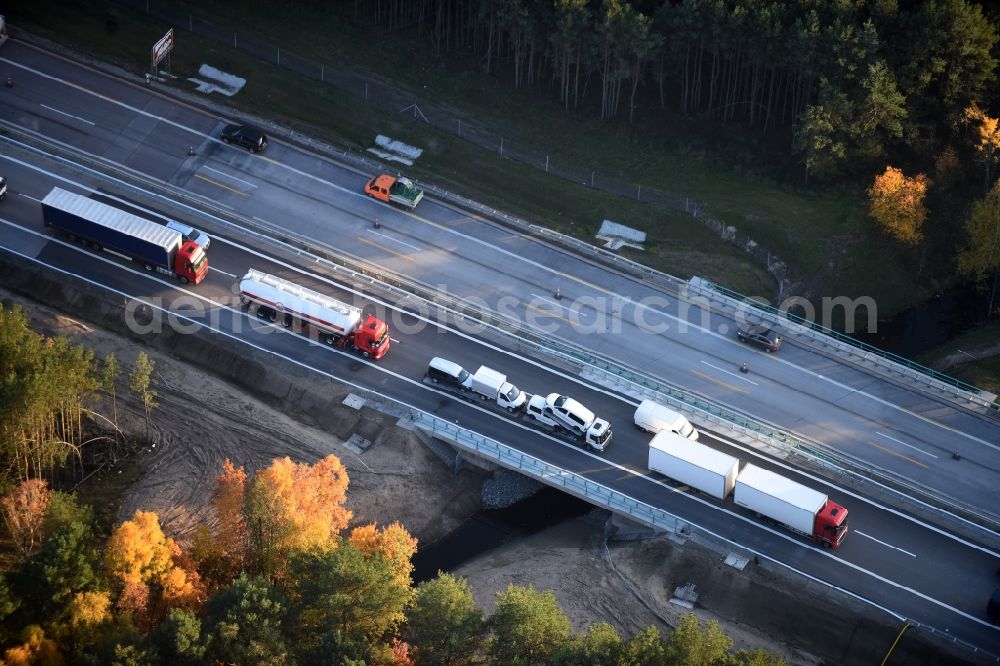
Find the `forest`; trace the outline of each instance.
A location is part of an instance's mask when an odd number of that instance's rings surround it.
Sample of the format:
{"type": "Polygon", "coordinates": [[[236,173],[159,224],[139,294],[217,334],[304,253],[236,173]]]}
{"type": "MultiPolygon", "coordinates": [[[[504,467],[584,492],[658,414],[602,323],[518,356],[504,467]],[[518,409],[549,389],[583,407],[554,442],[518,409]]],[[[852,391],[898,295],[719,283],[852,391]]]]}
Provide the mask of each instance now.
{"type": "Polygon", "coordinates": [[[211,500],[215,521],[199,527],[190,543],[180,544],[165,533],[155,512],[137,510],[127,521],[100,520],[99,508],[82,503],[72,489],[114,460],[124,464],[148,435],[156,414],[155,364],[143,353],[126,373],[112,354],[102,359],[60,337],[48,338],[31,331],[23,310],[0,308],[0,513],[5,527],[0,547],[0,662],[7,666],[82,664],[130,666],[168,664],[576,664],[704,664],[774,666],[785,662],[763,650],[732,650],[733,640],[714,622],[703,624],[689,614],[665,637],[653,626],[625,638],[607,621],[575,633],[551,591],[511,585],[497,594],[495,611],[488,617],[476,606],[468,581],[443,572],[415,586],[411,576],[417,543],[402,524],[356,524],[347,505],[349,480],[345,467],[333,454],[311,463],[276,457],[266,468],[247,471],[227,460],[217,474],[211,500]],[[147,432],[127,433],[117,426],[122,410],[115,390],[125,383],[147,432]]]}
{"type": "Polygon", "coordinates": [[[391,31],[412,28],[443,57],[459,57],[480,65],[486,75],[500,71],[515,88],[535,87],[554,92],[568,112],[593,113],[602,119],[635,118],[639,92],[656,100],[650,118],[668,121],[677,114],[746,128],[762,137],[772,133],[791,140],[787,150],[801,154],[808,172],[824,179],[843,174],[851,164],[880,165],[883,159],[918,164],[933,157],[953,139],[954,125],[973,101],[989,110],[995,101],[996,27],[978,4],[957,0],[905,3],[863,0],[779,2],[764,0],[688,0],[670,2],[610,0],[445,0],[413,2],[402,0],[355,0],[354,19],[371,21],[391,31]]]}
{"type": "Polygon", "coordinates": [[[599,119],[612,128],[631,127],[634,133],[660,137],[678,125],[712,141],[718,162],[755,160],[767,165],[765,173],[806,191],[865,191],[869,194],[870,219],[907,263],[916,282],[936,288],[957,282],[977,281],[986,291],[985,313],[994,313],[1000,274],[1000,216],[996,203],[1000,132],[997,125],[997,14],[995,8],[964,0],[803,0],[796,2],[758,0],[354,0],[352,20],[409,35],[430,45],[444,66],[501,79],[507,86],[559,102],[565,114],[599,119]],[[738,135],[739,147],[725,145],[738,135]]]}

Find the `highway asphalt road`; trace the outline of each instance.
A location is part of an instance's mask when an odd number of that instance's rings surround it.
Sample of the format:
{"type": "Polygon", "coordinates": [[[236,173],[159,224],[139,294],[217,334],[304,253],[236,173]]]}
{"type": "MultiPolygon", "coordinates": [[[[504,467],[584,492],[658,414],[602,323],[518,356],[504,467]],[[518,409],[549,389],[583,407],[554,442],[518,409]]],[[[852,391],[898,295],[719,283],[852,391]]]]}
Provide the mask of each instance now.
{"type": "Polygon", "coordinates": [[[1000,653],[1000,632],[984,620],[984,603],[994,582],[998,554],[964,541],[817,478],[811,478],[705,432],[703,441],[749,462],[768,467],[826,493],[849,509],[851,530],[841,550],[831,552],[812,546],[805,539],[762,523],[733,504],[687,493],[645,469],[647,435],[630,425],[636,401],[609,391],[599,390],[571,375],[400,311],[342,287],[305,258],[282,258],[274,249],[216,235],[210,248],[210,277],[198,287],[184,286],[169,278],[147,274],[137,266],[106,253],[96,254],[53,235],[42,225],[39,201],[55,184],[82,192],[99,184],[94,180],[48,164],[31,168],[5,158],[7,178],[23,185],[0,207],[0,242],[5,248],[115,290],[119,294],[161,304],[167,310],[180,310],[185,318],[203,321],[228,336],[231,345],[251,344],[280,354],[315,374],[317,392],[331,380],[346,381],[399,400],[459,424],[669,512],[699,528],[731,542],[738,551],[757,553],[885,608],[996,654],[1000,653]],[[234,286],[249,267],[270,272],[363,307],[372,307],[389,321],[394,341],[387,358],[370,363],[353,354],[314,343],[275,327],[261,325],[237,304],[234,286]],[[605,453],[596,455],[511,418],[458,399],[421,381],[428,359],[442,354],[474,370],[480,363],[504,370],[516,384],[531,392],[561,391],[572,395],[613,424],[614,437],[605,453]],[[59,180],[48,173],[58,171],[59,180]]]}
{"type": "MultiPolygon", "coordinates": [[[[325,245],[502,312],[654,376],[844,452],[952,499],[1000,523],[994,492],[1000,485],[1000,424],[789,341],[778,354],[768,355],[737,343],[732,319],[703,311],[679,298],[550,246],[428,199],[412,214],[372,201],[359,192],[366,176],[272,138],[267,153],[259,156],[222,144],[217,137],[225,121],[164,97],[13,41],[0,54],[3,71],[14,75],[15,89],[4,89],[0,119],[31,129],[81,151],[175,185],[244,216],[310,237],[325,245]],[[748,378],[732,372],[745,360],[753,371],[748,378]],[[565,298],[557,302],[551,295],[557,286],[565,298]]],[[[193,215],[187,222],[218,232],[212,223],[193,215]]],[[[11,178],[14,191],[23,185],[11,178]]]]}

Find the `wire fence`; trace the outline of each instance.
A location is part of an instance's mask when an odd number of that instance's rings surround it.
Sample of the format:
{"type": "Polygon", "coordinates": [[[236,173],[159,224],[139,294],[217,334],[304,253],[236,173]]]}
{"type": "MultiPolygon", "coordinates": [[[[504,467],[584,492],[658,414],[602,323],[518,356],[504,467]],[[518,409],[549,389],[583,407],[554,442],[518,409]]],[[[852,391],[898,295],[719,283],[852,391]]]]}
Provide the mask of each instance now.
{"type": "Polygon", "coordinates": [[[189,13],[183,13],[165,1],[141,0],[117,0],[122,4],[174,26],[228,46],[262,61],[287,69],[307,78],[319,81],[392,113],[410,114],[437,129],[496,153],[499,158],[513,160],[575,183],[616,195],[688,214],[728,243],[738,248],[765,267],[778,283],[778,299],[782,295],[787,277],[787,266],[770,251],[762,247],[747,234],[707,213],[705,204],[686,197],[679,197],[649,185],[621,179],[594,169],[588,171],[557,163],[547,154],[515,141],[452,106],[419,96],[369,72],[363,73],[304,57],[293,51],[274,44],[257,34],[235,30],[189,13]]]}

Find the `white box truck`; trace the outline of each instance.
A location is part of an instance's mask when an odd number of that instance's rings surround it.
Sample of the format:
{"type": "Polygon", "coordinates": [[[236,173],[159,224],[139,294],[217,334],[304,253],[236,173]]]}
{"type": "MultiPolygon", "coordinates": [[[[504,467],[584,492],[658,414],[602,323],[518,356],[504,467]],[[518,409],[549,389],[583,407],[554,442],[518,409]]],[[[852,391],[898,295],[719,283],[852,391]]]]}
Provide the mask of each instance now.
{"type": "Polygon", "coordinates": [[[737,477],[734,498],[735,503],[784,526],[791,530],[805,535],[824,546],[838,548],[846,533],[848,527],[847,518],[848,513],[845,508],[829,500],[826,494],[806,487],[770,471],[748,464],[737,477]]]}
{"type": "Polygon", "coordinates": [[[482,365],[472,377],[471,389],[483,398],[495,401],[500,406],[505,408],[509,411],[513,412],[521,408],[527,400],[526,394],[508,381],[505,374],[482,365]]]}
{"type": "Polygon", "coordinates": [[[641,402],[634,415],[634,422],[637,427],[653,434],[663,431],[670,431],[694,441],[698,440],[698,432],[684,416],[652,400],[645,399],[641,402]]]}
{"type": "Polygon", "coordinates": [[[650,442],[648,452],[648,468],[720,500],[725,499],[733,490],[739,469],[739,459],[707,447],[668,430],[664,430],[656,434],[650,442]]]}

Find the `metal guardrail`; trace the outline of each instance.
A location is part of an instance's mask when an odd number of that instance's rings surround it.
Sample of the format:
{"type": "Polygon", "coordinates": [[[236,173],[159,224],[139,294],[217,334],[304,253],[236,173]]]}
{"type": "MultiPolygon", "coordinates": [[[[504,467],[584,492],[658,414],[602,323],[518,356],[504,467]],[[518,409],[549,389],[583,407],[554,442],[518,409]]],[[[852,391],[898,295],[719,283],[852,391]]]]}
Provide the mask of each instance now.
{"type": "Polygon", "coordinates": [[[782,288],[787,270],[785,264],[753,240],[747,232],[738,232],[734,227],[708,214],[703,203],[662,190],[651,183],[643,184],[592,168],[582,168],[575,162],[559,164],[534,146],[504,137],[500,130],[485,124],[482,118],[456,110],[454,106],[431,98],[396,82],[385,81],[375,72],[330,62],[318,61],[272,41],[273,35],[225,25],[212,18],[204,18],[173,3],[153,0],[116,0],[122,4],[186,31],[244,53],[253,58],[285,69],[351,96],[365,103],[397,115],[410,114],[439,131],[488,151],[496,151],[498,159],[516,161],[555,177],[632,200],[642,201],[689,215],[723,240],[764,265],[782,288]]]}
{"type": "MultiPolygon", "coordinates": [[[[679,533],[690,527],[699,528],[661,509],[636,500],[615,490],[571,472],[550,465],[546,462],[422,411],[408,407],[406,415],[413,425],[422,429],[429,434],[515,471],[533,477],[546,484],[572,494],[591,503],[668,533],[679,533]]],[[[841,592],[902,620],[907,620],[914,627],[951,642],[974,654],[1000,662],[1000,657],[985,651],[968,641],[954,636],[935,627],[909,619],[864,596],[810,575],[806,574],[807,578],[841,592]]],[[[782,567],[791,568],[788,564],[772,558],[767,559],[782,567]]]]}
{"type": "Polygon", "coordinates": [[[446,440],[508,468],[535,478],[542,482],[570,493],[591,503],[629,517],[658,529],[674,533],[687,523],[668,512],[632,498],[618,491],[524,453],[485,436],[461,427],[417,409],[408,408],[408,416],[412,423],[432,435],[446,440]]]}
{"type": "Polygon", "coordinates": [[[574,237],[532,224],[503,212],[483,205],[456,194],[425,184],[425,189],[440,197],[526,233],[552,241],[577,253],[590,257],[656,286],[676,292],[698,281],[722,295],[759,310],[765,315],[783,319],[795,325],[810,329],[814,333],[828,337],[834,342],[856,349],[870,361],[872,356],[882,360],[890,366],[899,366],[915,375],[919,375],[931,382],[940,382],[952,387],[965,394],[976,396],[987,410],[987,415],[1000,419],[1000,403],[993,394],[955,378],[890,352],[885,351],[822,325],[726,288],[701,278],[693,278],[690,283],[574,237]]]}
{"type": "MultiPolygon", "coordinates": [[[[372,263],[320,246],[317,241],[266,225],[257,220],[248,221],[198,196],[165,183],[156,183],[155,189],[164,197],[190,202],[214,211],[218,219],[234,226],[261,229],[264,235],[277,236],[278,241],[297,251],[319,258],[339,277],[349,282],[394,293],[398,300],[414,296],[428,304],[442,309],[448,315],[481,324],[508,338],[508,342],[516,348],[533,351],[544,356],[560,358],[582,369],[589,367],[654,392],[658,398],[680,409],[700,414],[709,422],[793,453],[798,453],[829,467],[841,464],[854,473],[879,479],[896,492],[917,494],[919,500],[939,509],[955,513],[961,508],[948,499],[911,485],[871,466],[859,471],[864,465],[834,452],[817,442],[811,442],[719,405],[701,395],[658,379],[550,334],[543,334],[519,322],[473,304],[412,279],[388,273],[372,263]]],[[[151,180],[124,167],[110,163],[99,157],[72,154],[75,159],[87,162],[104,177],[110,169],[127,185],[149,189],[151,180]]],[[[631,271],[640,269],[655,280],[676,289],[689,283],[618,257],[620,265],[631,271]]],[[[23,132],[15,126],[0,120],[0,126],[7,126],[13,133],[22,134],[56,152],[69,152],[65,147],[42,136],[23,132]]],[[[591,255],[607,252],[583,242],[533,225],[526,226],[543,234],[589,248],[591,255]]],[[[976,522],[982,521],[982,516],[974,515],[976,522]]]]}
{"type": "Polygon", "coordinates": [[[965,406],[972,404],[983,410],[985,415],[1000,419],[1000,403],[996,402],[997,395],[939,373],[935,377],[923,371],[924,366],[910,362],[906,364],[895,361],[898,357],[868,345],[862,347],[860,341],[844,342],[850,338],[841,334],[837,338],[828,334],[826,329],[806,320],[802,324],[795,320],[795,316],[714,284],[702,278],[696,277],[688,282],[689,290],[724,311],[729,309],[739,318],[749,321],[751,315],[761,322],[768,322],[781,328],[783,332],[798,334],[848,357],[853,356],[860,362],[882,369],[886,373],[893,373],[932,391],[938,396],[945,397],[965,406]]]}
{"type": "MultiPolygon", "coordinates": [[[[705,531],[708,536],[719,537],[698,526],[689,523],[668,512],[635,499],[620,492],[567,470],[550,465],[546,462],[416,408],[353,384],[354,388],[367,395],[369,402],[380,404],[378,410],[403,419],[432,436],[494,461],[506,467],[532,476],[547,484],[573,494],[589,502],[639,522],[670,533],[685,533],[688,526],[705,531]]],[[[863,596],[809,574],[804,573],[779,560],[761,555],[779,566],[804,575],[808,578],[890,614],[902,620],[906,619],[880,604],[863,596]]],[[[945,632],[941,636],[977,654],[990,655],[965,640],[959,639],[945,632]]],[[[934,633],[942,633],[936,628],[911,621],[913,625],[934,633]]],[[[722,537],[722,542],[740,546],[722,537]]]]}
{"type": "Polygon", "coordinates": [[[636,393],[681,410],[700,426],[707,423],[740,435],[749,442],[773,447],[783,452],[786,459],[796,456],[808,462],[852,477],[856,482],[869,486],[875,483],[883,490],[891,492],[895,495],[897,505],[901,503],[914,509],[928,509],[950,515],[964,522],[992,531],[999,529],[1000,524],[994,516],[978,513],[957,500],[898,476],[889,471],[836,450],[816,441],[791,433],[757,418],[718,404],[701,396],[638,373],[624,371],[613,366],[601,367],[598,359],[590,364],[598,374],[603,373],[625,393],[636,393]]]}
{"type": "MultiPolygon", "coordinates": [[[[677,517],[562,469],[426,413],[418,412],[411,417],[414,424],[509,467],[532,475],[547,483],[655,527],[675,532],[683,523],[677,517]]],[[[564,348],[559,353],[604,370],[610,374],[656,392],[665,401],[702,414],[713,422],[759,436],[771,443],[778,442],[817,459],[833,462],[838,458],[824,448],[765,425],[755,419],[724,409],[701,397],[589,354],[577,355],[572,348],[564,348]]],[[[528,223],[450,192],[424,185],[425,189],[445,199],[459,202],[463,207],[474,210],[538,236],[552,240],[575,251],[595,258],[661,286],[677,289],[684,281],[570,236],[528,223]]],[[[943,374],[807,321],[795,321],[795,314],[788,318],[868,353],[877,354],[963,390],[978,391],[975,387],[943,374]]],[[[338,152],[350,161],[373,168],[383,168],[380,164],[358,155],[333,150],[328,146],[318,146],[331,153],[338,152]]],[[[404,282],[377,269],[358,271],[369,276],[402,287],[404,282]]],[[[101,169],[107,169],[112,163],[100,161],[101,169]]],[[[460,307],[465,317],[470,314],[468,307],[460,307]]],[[[525,328],[517,326],[518,335],[525,335],[525,328]]],[[[449,296],[451,307],[459,301],[449,296]]],[[[722,293],[729,292],[725,288],[714,285],[722,293]]],[[[1000,406],[994,403],[993,409],[1000,412],[1000,406]]],[[[771,305],[761,309],[775,310],[771,305]]],[[[552,339],[546,336],[546,341],[551,345],[552,339]]]]}
{"type": "Polygon", "coordinates": [[[792,322],[833,338],[838,341],[855,347],[866,353],[876,354],[881,357],[919,372],[939,381],[949,384],[968,392],[978,393],[982,391],[977,387],[896,354],[883,350],[790,312],[784,311],[769,304],[750,299],[744,295],[711,282],[706,281],[713,289],[724,295],[747,304],[768,314],[788,320],[792,322]]]}

